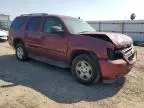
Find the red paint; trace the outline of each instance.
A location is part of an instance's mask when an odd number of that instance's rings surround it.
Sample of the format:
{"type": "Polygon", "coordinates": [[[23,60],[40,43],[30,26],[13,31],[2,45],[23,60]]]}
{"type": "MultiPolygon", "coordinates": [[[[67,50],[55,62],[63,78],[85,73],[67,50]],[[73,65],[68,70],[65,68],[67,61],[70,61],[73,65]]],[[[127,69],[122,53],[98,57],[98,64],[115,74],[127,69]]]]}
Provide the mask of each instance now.
{"type": "MultiPolygon", "coordinates": [[[[123,76],[128,73],[131,69],[135,62],[134,60],[131,64],[130,64],[125,61],[124,59],[112,60],[108,60],[107,53],[107,48],[111,48],[112,49],[125,47],[123,46],[132,44],[132,39],[126,36],[121,34],[107,33],[100,33],[96,32],[94,33],[78,34],[74,34],[69,31],[63,20],[66,16],[58,16],[48,15],[48,16],[55,17],[61,20],[64,25],[64,30],[66,31],[62,34],[56,34],[44,33],[42,30],[43,26],[43,22],[41,25],[38,31],[36,32],[28,32],[25,30],[28,19],[22,27],[20,31],[15,31],[11,29],[10,28],[9,34],[9,38],[8,38],[10,46],[14,46],[14,39],[18,39],[25,44],[26,47],[29,53],[34,53],[51,58],[52,59],[60,61],[64,61],[68,63],[71,63],[72,57],[72,53],[75,51],[79,51],[92,52],[97,56],[99,63],[103,79],[104,78],[113,78],[111,79],[118,77],[123,76]],[[99,37],[103,36],[103,35],[107,37],[112,41],[110,42],[109,42],[105,40],[100,39],[96,38],[99,37]]],[[[44,21],[44,20],[47,16],[41,16],[41,20],[44,21]]]]}

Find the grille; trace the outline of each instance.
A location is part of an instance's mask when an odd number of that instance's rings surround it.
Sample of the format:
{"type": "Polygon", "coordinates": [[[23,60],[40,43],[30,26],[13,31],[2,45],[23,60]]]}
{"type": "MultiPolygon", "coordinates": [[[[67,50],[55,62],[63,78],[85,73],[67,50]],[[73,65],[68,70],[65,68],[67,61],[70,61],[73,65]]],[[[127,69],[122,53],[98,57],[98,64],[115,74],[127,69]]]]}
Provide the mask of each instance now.
{"type": "Polygon", "coordinates": [[[132,45],[128,47],[127,47],[122,50],[121,49],[121,53],[123,54],[124,59],[128,62],[130,62],[134,57],[134,52],[133,45],[132,45]]]}
{"type": "Polygon", "coordinates": [[[0,37],[6,37],[8,36],[4,36],[0,35],[0,37]]]}
{"type": "Polygon", "coordinates": [[[129,62],[130,61],[134,58],[134,54],[133,54],[129,57],[128,58],[129,62]]]}

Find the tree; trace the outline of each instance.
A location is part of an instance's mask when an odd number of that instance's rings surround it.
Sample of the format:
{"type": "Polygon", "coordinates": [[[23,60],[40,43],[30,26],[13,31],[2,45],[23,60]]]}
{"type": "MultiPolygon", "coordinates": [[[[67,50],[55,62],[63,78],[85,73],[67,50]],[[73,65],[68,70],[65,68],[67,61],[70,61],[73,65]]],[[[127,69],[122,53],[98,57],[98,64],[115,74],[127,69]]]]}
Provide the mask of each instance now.
{"type": "Polygon", "coordinates": [[[133,12],[130,16],[130,19],[133,20],[136,18],[135,12],[134,14],[133,12]]]}

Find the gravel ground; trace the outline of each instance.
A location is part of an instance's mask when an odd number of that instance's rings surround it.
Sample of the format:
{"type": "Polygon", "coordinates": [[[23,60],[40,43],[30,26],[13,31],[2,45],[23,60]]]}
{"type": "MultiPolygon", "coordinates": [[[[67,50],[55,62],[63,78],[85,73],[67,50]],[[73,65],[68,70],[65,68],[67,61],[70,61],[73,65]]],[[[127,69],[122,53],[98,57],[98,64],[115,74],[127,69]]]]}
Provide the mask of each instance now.
{"type": "Polygon", "coordinates": [[[0,42],[0,108],[68,108],[66,107],[73,108],[110,108],[143,108],[144,104],[144,51],[144,47],[135,47],[138,51],[138,60],[135,66],[131,72],[123,78],[119,80],[112,84],[106,84],[100,83],[93,85],[89,86],[85,86],[78,83],[73,78],[68,70],[59,68],[33,60],[30,60],[26,62],[19,62],[16,58],[14,54],[14,50],[8,46],[7,42],[0,42]]]}

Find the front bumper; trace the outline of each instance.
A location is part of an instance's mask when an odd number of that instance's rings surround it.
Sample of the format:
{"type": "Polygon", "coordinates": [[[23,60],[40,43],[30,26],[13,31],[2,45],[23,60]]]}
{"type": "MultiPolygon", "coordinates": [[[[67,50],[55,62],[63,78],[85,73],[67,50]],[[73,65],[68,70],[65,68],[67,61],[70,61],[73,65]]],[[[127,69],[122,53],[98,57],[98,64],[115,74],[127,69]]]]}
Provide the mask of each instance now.
{"type": "Polygon", "coordinates": [[[0,39],[5,40],[9,39],[8,38],[7,36],[0,36],[0,39]]]}
{"type": "Polygon", "coordinates": [[[105,79],[113,79],[121,77],[125,75],[129,72],[130,72],[130,71],[135,63],[137,58],[137,54],[135,51],[135,55],[134,58],[129,62],[131,63],[126,62],[124,59],[112,60],[113,61],[106,60],[108,61],[104,60],[99,60],[100,68],[101,68],[102,78],[105,79]]]}

